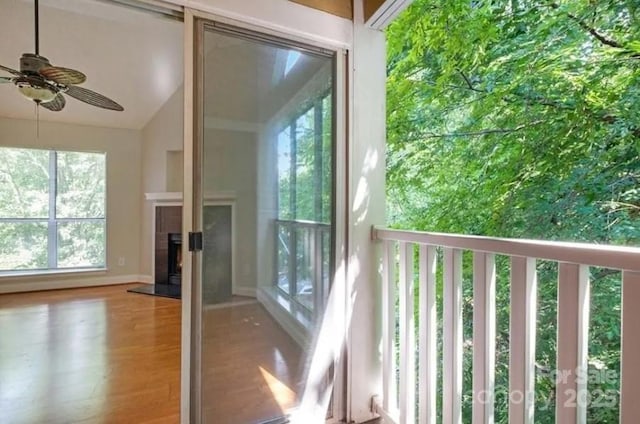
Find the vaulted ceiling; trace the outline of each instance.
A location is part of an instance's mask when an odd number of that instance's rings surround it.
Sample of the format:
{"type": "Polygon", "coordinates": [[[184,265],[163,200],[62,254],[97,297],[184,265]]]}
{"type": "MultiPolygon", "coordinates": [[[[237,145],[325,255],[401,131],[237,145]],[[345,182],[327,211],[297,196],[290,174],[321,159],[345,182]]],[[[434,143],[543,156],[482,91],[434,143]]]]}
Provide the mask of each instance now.
{"type": "MultiPolygon", "coordinates": [[[[120,128],[141,129],[183,83],[183,44],[182,23],[161,17],[94,0],[40,0],[40,54],[48,58],[52,64],[77,69],[86,74],[88,79],[82,86],[113,98],[125,108],[125,112],[115,112],[93,107],[67,97],[67,105],[63,112],[52,112],[40,107],[40,120],[120,128]]],[[[22,53],[34,53],[33,1],[29,0],[2,0],[0,19],[3,37],[0,37],[0,64],[19,70],[19,59],[22,53]]],[[[13,84],[0,84],[0,117],[35,119],[35,105],[20,95],[13,84]]]]}
{"type": "MultiPolygon", "coordinates": [[[[77,69],[89,77],[82,86],[103,94],[115,100],[125,108],[124,113],[95,108],[67,96],[67,104],[63,112],[52,112],[40,107],[39,114],[41,120],[104,127],[142,129],[183,83],[183,28],[181,22],[99,0],[40,0],[40,54],[48,58],[52,64],[77,69]]],[[[289,56],[287,49],[272,48],[223,37],[207,46],[207,69],[217,77],[205,83],[207,114],[214,117],[243,121],[264,122],[298,90],[318,72],[323,62],[306,55],[300,57],[290,72],[283,72],[289,56]]],[[[32,0],[1,0],[0,27],[5,36],[0,38],[0,64],[19,70],[19,59],[22,53],[34,53],[34,12],[32,0]]],[[[0,84],[0,118],[36,119],[36,105],[22,96],[12,84],[0,84]]],[[[351,0],[329,1],[338,13],[351,13],[351,0]]]]}

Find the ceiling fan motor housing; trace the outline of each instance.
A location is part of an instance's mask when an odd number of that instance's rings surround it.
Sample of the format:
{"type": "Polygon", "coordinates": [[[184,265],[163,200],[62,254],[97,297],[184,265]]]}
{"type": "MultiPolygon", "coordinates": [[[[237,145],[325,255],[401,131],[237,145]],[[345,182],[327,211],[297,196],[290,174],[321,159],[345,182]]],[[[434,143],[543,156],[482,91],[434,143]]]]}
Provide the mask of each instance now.
{"type": "Polygon", "coordinates": [[[38,75],[38,73],[41,68],[51,66],[50,61],[45,57],[34,54],[26,53],[21,56],[20,62],[20,69],[22,73],[38,75]]]}
{"type": "Polygon", "coordinates": [[[38,71],[44,67],[51,66],[47,58],[34,54],[24,53],[20,60],[20,66],[21,72],[26,75],[17,79],[15,83],[21,93],[26,97],[38,103],[45,103],[53,100],[57,94],[57,90],[53,89],[50,85],[45,83],[44,79],[39,75],[38,71]]]}

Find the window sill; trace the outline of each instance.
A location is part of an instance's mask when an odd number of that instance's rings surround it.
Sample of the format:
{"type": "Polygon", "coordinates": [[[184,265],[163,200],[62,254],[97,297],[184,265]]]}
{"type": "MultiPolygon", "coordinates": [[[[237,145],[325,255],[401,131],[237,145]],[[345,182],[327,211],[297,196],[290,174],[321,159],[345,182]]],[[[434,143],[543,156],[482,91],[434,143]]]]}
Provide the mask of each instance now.
{"type": "Polygon", "coordinates": [[[84,268],[80,269],[67,269],[45,270],[8,271],[0,271],[0,279],[11,278],[27,278],[41,276],[58,276],[83,274],[103,274],[107,272],[108,268],[84,268]]]}

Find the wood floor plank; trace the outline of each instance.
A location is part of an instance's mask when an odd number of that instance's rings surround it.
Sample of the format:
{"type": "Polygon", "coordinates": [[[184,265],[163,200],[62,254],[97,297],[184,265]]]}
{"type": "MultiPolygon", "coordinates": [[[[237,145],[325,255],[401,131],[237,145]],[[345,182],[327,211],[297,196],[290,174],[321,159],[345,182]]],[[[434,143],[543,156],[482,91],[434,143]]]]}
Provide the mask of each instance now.
{"type": "Polygon", "coordinates": [[[203,414],[206,423],[217,424],[255,423],[282,416],[297,404],[301,390],[301,381],[304,374],[303,352],[284,330],[280,327],[260,304],[255,303],[205,311],[203,321],[203,389],[204,409],[203,414]]]}
{"type": "MultiPolygon", "coordinates": [[[[126,292],[131,285],[0,295],[0,424],[124,423],[175,424],[179,422],[180,384],[180,301],[126,292]]],[[[247,424],[281,416],[298,401],[304,368],[303,352],[272,318],[260,304],[239,298],[237,304],[204,311],[203,350],[204,417],[207,424],[247,424]]]]}
{"type": "Polygon", "coordinates": [[[0,295],[0,424],[70,423],[178,423],[180,395],[180,301],[130,293],[126,291],[131,285],[0,295]]]}

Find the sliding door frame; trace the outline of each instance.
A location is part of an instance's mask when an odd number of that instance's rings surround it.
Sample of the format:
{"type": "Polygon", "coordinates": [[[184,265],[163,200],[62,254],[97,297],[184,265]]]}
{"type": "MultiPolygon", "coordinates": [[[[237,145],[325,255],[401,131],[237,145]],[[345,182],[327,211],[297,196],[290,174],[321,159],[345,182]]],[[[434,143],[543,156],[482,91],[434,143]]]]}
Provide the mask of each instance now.
{"type": "MultiPolygon", "coordinates": [[[[333,53],[334,61],[333,85],[334,89],[334,104],[333,112],[335,144],[334,151],[334,244],[334,281],[347,281],[347,225],[349,217],[348,198],[348,143],[349,137],[348,110],[348,51],[340,45],[333,45],[323,40],[296,36],[271,28],[191,9],[185,7],[184,14],[184,183],[183,206],[183,233],[186,241],[190,232],[202,231],[202,210],[204,195],[201,182],[203,155],[203,123],[201,117],[203,109],[203,91],[201,74],[204,54],[202,50],[205,26],[212,23],[219,23],[253,35],[282,40],[299,47],[310,46],[333,53]]],[[[198,424],[202,422],[201,381],[201,368],[202,260],[202,252],[191,252],[183,257],[181,393],[181,423],[198,424]]],[[[335,362],[334,387],[329,422],[339,422],[347,416],[347,373],[346,336],[348,328],[342,330],[344,335],[339,362],[335,362]]],[[[345,291],[336,295],[344,304],[341,310],[349,314],[347,284],[335,284],[333,289],[345,291]]]]}

